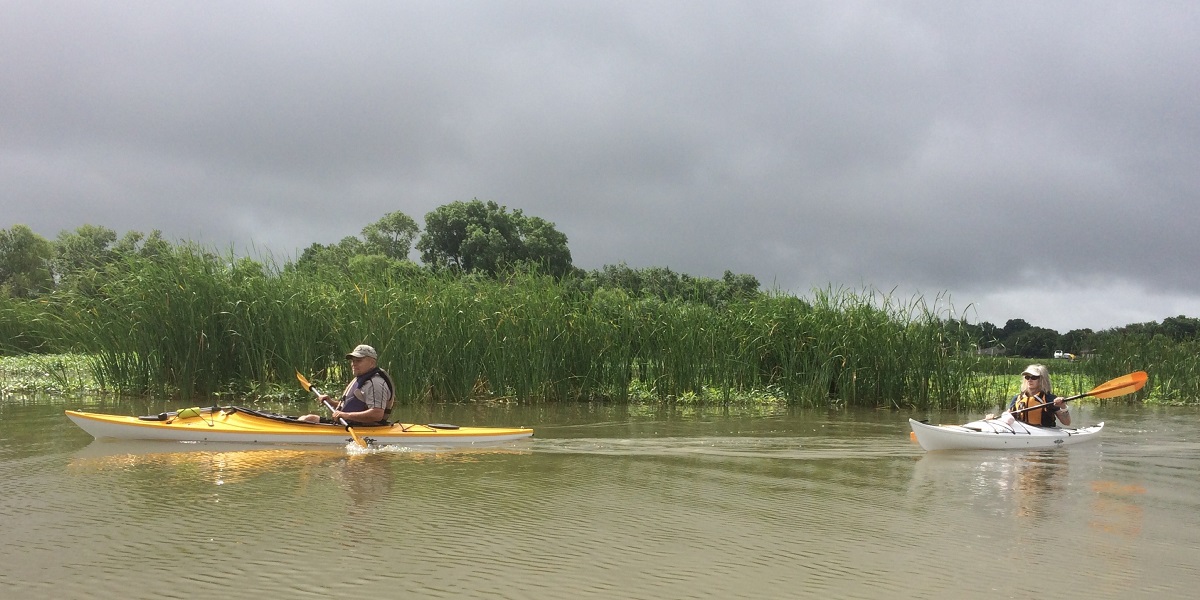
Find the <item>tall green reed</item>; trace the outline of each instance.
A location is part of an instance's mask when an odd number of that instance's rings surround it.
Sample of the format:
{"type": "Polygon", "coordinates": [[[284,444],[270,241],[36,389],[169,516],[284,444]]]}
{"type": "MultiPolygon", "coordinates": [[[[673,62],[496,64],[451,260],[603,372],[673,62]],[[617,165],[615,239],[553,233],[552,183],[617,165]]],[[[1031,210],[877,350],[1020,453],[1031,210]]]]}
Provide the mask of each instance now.
{"type": "Polygon", "coordinates": [[[290,382],[296,369],[328,387],[349,377],[343,353],[359,343],[373,344],[396,383],[401,401],[453,401],[482,398],[526,401],[625,400],[644,394],[666,401],[728,401],[766,391],[800,405],[959,406],[977,402],[969,383],[977,360],[964,340],[942,325],[945,316],[919,298],[904,302],[874,293],[837,289],[817,290],[809,300],[776,293],[716,306],[651,298],[632,298],[616,288],[587,293],[535,273],[515,273],[502,280],[458,276],[369,261],[312,272],[283,269],[183,245],[166,257],[130,259],[87,294],[61,294],[54,301],[66,327],[69,345],[93,357],[97,379],[112,388],[189,396],[244,392],[266,382],[290,382]]]}
{"type": "Polygon", "coordinates": [[[46,298],[13,298],[0,292],[0,355],[13,355],[29,353],[55,353],[67,350],[60,344],[63,336],[62,321],[46,298]]]}
{"type": "Polygon", "coordinates": [[[1135,399],[1167,404],[1195,404],[1200,402],[1200,341],[1195,340],[1175,341],[1163,335],[1150,336],[1142,334],[1106,336],[1098,345],[1095,353],[1081,361],[1086,372],[1098,382],[1117,377],[1138,370],[1145,370],[1149,376],[1147,385],[1135,395],[1135,399]]]}

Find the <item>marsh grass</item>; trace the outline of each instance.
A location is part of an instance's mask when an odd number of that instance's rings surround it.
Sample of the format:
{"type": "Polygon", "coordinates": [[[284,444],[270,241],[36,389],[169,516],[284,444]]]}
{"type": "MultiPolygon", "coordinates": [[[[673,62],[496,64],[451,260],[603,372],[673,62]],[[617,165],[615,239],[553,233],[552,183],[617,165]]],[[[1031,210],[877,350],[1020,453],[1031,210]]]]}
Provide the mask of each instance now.
{"type": "Polygon", "coordinates": [[[93,377],[85,356],[76,354],[24,354],[15,356],[0,356],[0,393],[38,393],[73,394],[98,391],[100,387],[93,377]]]}
{"type": "Polygon", "coordinates": [[[1054,393],[1061,396],[1072,396],[1084,393],[1107,381],[1140,370],[1146,370],[1151,377],[1146,386],[1136,393],[1109,399],[1086,397],[1075,400],[1078,404],[1118,402],[1146,402],[1156,404],[1194,404],[1200,396],[1200,390],[1193,378],[1197,359],[1194,344],[1168,342],[1162,339],[1155,341],[1134,336],[1120,340],[1110,340],[1104,347],[1104,351],[1074,360],[988,357],[981,361],[975,376],[976,395],[995,398],[1005,403],[1011,396],[1019,391],[1020,381],[1016,376],[1030,364],[1043,364],[1050,369],[1054,393]]]}
{"type": "MultiPolygon", "coordinates": [[[[974,374],[970,383],[972,396],[984,399],[986,408],[991,411],[999,412],[1005,409],[1010,399],[1019,392],[1021,383],[1019,375],[1029,364],[1044,364],[1051,370],[1052,391],[1058,396],[1072,396],[1089,391],[1099,384],[1113,377],[1106,378],[1101,381],[1094,380],[1092,376],[1084,372],[1080,363],[1069,364],[1065,361],[1035,360],[1019,358],[1001,358],[989,357],[980,362],[980,367],[974,374]]],[[[1096,402],[1094,398],[1082,398],[1073,401],[1077,403],[1096,402]]]]}
{"type": "MultiPolygon", "coordinates": [[[[110,390],[191,397],[268,394],[291,388],[304,398],[293,377],[298,369],[326,391],[338,390],[349,376],[343,353],[359,343],[373,344],[394,379],[401,402],[481,400],[496,402],[600,401],[684,404],[777,403],[808,407],[849,406],[950,409],[989,406],[997,402],[996,390],[1011,382],[1025,365],[980,358],[958,329],[943,325],[955,317],[944,298],[904,300],[870,291],[827,288],[804,299],[776,293],[719,306],[630,296],[617,288],[587,293],[536,273],[515,273],[502,280],[435,274],[416,268],[383,268],[366,260],[346,269],[303,273],[181,245],[165,257],[129,259],[83,291],[55,294],[35,310],[27,304],[0,303],[0,328],[18,329],[32,318],[44,343],[83,355],[97,385],[110,390]]],[[[1094,378],[1117,365],[1096,365],[1085,373],[1094,378]]]]}
{"type": "Polygon", "coordinates": [[[62,337],[61,322],[47,300],[41,299],[30,300],[13,298],[0,292],[0,355],[10,355],[28,353],[56,353],[64,351],[59,342],[62,337]]]}
{"type": "Polygon", "coordinates": [[[1200,401],[1200,340],[1175,341],[1163,336],[1128,335],[1108,339],[1099,346],[1096,353],[1083,362],[1087,373],[1093,377],[1116,376],[1138,370],[1146,370],[1150,377],[1147,386],[1132,397],[1138,400],[1146,400],[1163,404],[1194,404],[1200,401]]]}
{"type": "Polygon", "coordinates": [[[413,272],[324,272],[317,275],[265,269],[255,263],[181,246],[168,260],[130,259],[117,274],[99,282],[88,294],[70,293],[53,298],[64,344],[86,355],[97,382],[106,388],[192,397],[228,393],[253,393],[266,383],[290,381],[296,369],[329,385],[346,377],[343,352],[361,342],[378,348],[404,399],[439,401],[484,397],[524,401],[581,400],[720,402],[768,397],[809,404],[876,402],[906,398],[926,403],[937,383],[919,361],[883,363],[874,358],[885,352],[909,356],[925,350],[912,344],[938,339],[933,321],[897,321],[885,308],[847,292],[822,293],[813,304],[780,295],[724,308],[654,299],[630,299],[618,290],[582,296],[546,277],[521,272],[504,281],[413,272]],[[876,352],[872,338],[890,347],[876,352]]]}

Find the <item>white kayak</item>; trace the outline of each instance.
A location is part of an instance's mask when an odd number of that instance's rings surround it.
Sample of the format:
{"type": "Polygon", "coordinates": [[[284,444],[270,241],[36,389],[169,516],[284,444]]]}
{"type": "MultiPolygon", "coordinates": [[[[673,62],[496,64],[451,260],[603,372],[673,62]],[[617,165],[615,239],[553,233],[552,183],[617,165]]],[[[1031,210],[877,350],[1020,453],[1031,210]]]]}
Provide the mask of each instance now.
{"type": "Polygon", "coordinates": [[[1030,449],[1051,448],[1079,443],[1096,439],[1104,426],[1102,422],[1093,426],[1078,428],[1041,427],[1029,425],[1019,421],[1008,422],[1002,419],[981,420],[961,425],[932,425],[909,418],[909,422],[917,442],[927,451],[965,449],[1030,449]]]}

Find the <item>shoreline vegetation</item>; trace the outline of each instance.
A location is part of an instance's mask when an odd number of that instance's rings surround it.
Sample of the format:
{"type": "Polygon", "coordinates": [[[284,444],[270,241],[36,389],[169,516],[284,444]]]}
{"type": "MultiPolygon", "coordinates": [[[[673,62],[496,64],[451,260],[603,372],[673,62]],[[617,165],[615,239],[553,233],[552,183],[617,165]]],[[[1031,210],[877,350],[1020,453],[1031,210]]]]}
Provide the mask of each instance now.
{"type": "MultiPolygon", "coordinates": [[[[634,269],[621,265],[586,273],[571,267],[564,237],[545,234],[546,222],[526,223],[525,239],[548,238],[558,262],[507,258],[496,248],[472,259],[459,232],[452,250],[424,237],[418,246],[429,267],[407,260],[416,225],[392,215],[364,229],[365,241],[350,237],[333,246],[312,245],[297,261],[279,266],[137,234],[121,239],[102,227],[86,230],[101,236],[79,250],[86,228],[63,234],[46,264],[49,280],[0,278],[0,392],[20,390],[105,393],[239,402],[307,398],[294,382],[297,370],[325,388],[339,388],[349,376],[343,353],[361,342],[375,346],[397,386],[397,402],[591,402],[770,405],[960,410],[993,408],[1016,391],[1015,374],[1032,361],[1049,364],[1058,394],[1081,393],[1101,382],[1139,369],[1150,372],[1150,385],[1127,400],[1175,404],[1200,403],[1199,341],[1194,330],[1170,335],[1143,326],[1093,335],[1086,355],[1072,361],[1043,358],[999,357],[982,354],[998,332],[969,323],[954,312],[947,297],[899,299],[871,290],[817,289],[807,297],[761,291],[755,278],[726,272],[723,279],[694,278],[664,269],[634,269]]],[[[13,257],[19,226],[0,238],[0,258],[13,257]]],[[[426,223],[457,223],[434,211],[426,223]]],[[[1195,319],[1181,317],[1170,325],[1196,327],[1195,319]]],[[[479,201],[452,205],[464,210],[481,210],[479,201]]]]}
{"type": "MultiPolygon", "coordinates": [[[[534,402],[565,401],[784,404],[812,407],[856,406],[901,409],[960,409],[989,407],[1010,393],[1014,374],[1034,359],[982,357],[959,322],[933,312],[921,299],[902,304],[882,295],[842,290],[818,290],[809,300],[767,293],[718,305],[633,297],[619,289],[583,292],[569,282],[530,272],[514,272],[502,280],[405,270],[310,274],[292,270],[268,271],[244,261],[183,248],[168,265],[149,259],[135,259],[91,290],[54,294],[32,301],[0,298],[0,324],[9,340],[24,335],[52,352],[27,356],[25,378],[40,389],[95,390],[186,398],[304,397],[293,383],[297,369],[329,387],[347,377],[342,354],[359,342],[373,343],[396,382],[400,402],[491,401],[534,402]]],[[[1184,344],[1118,337],[1090,357],[1072,362],[1048,359],[1060,391],[1078,394],[1099,382],[1142,368],[1152,372],[1152,387],[1135,399],[1181,404],[1196,398],[1192,378],[1154,376],[1196,361],[1184,344]]],[[[11,380],[11,369],[0,369],[0,380],[11,380]]]]}

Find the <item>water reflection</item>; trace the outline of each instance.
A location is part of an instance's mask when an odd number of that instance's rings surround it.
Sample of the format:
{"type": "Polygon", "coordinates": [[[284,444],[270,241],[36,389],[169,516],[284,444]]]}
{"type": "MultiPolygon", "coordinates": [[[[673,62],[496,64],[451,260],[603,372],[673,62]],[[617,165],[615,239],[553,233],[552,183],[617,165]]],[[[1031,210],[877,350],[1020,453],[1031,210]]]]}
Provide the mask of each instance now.
{"type": "Polygon", "coordinates": [[[1098,444],[1058,451],[926,453],[909,441],[904,420],[887,411],[747,415],[608,412],[603,407],[429,408],[438,420],[466,423],[533,423],[539,436],[500,448],[330,447],[92,441],[61,415],[61,407],[32,405],[0,414],[0,587],[9,597],[118,598],[422,597],[427,598],[895,598],[962,599],[1009,597],[1121,599],[1189,597],[1200,581],[1200,537],[1191,526],[1200,510],[1200,437],[1195,414],[1108,413],[1111,428],[1098,444]],[[376,577],[317,570],[323,558],[367,551],[387,572],[376,577]],[[1051,579],[1005,575],[1005,570],[1029,560],[1054,566],[1051,579]]]}
{"type": "Polygon", "coordinates": [[[388,499],[394,488],[395,479],[388,465],[389,457],[376,454],[349,455],[334,465],[333,479],[349,498],[351,504],[356,510],[349,512],[351,519],[358,518],[369,519],[371,515],[370,509],[381,501],[388,499]]]}
{"type": "Polygon", "coordinates": [[[215,484],[238,481],[265,471],[275,471],[287,466],[345,455],[341,448],[301,448],[244,444],[139,441],[94,441],[73,454],[68,468],[78,472],[114,470],[127,470],[140,467],[208,467],[218,476],[210,481],[215,484]]]}
{"type": "Polygon", "coordinates": [[[914,468],[909,494],[920,502],[937,502],[949,495],[960,496],[965,492],[969,505],[981,507],[995,517],[1010,517],[1040,519],[1048,518],[1054,512],[1053,501],[1064,493],[1070,475],[1068,455],[1058,449],[1049,451],[1015,452],[1011,451],[989,452],[984,451],[944,452],[925,453],[914,468]]]}
{"type": "MultiPolygon", "coordinates": [[[[69,472],[79,475],[121,472],[129,476],[123,480],[125,486],[142,489],[150,499],[158,499],[164,485],[198,485],[223,486],[246,483],[256,478],[269,477],[272,485],[282,485],[301,495],[305,494],[313,481],[329,479],[348,496],[351,506],[364,508],[393,495],[396,465],[406,462],[472,462],[487,456],[530,453],[529,446],[518,443],[492,446],[434,447],[388,445],[364,449],[352,444],[345,446],[279,446],[249,444],[96,440],[72,455],[67,465],[69,472]]],[[[213,496],[213,502],[219,502],[219,496],[213,496]]]]}
{"type": "Polygon", "coordinates": [[[1140,504],[1147,489],[1139,484],[1124,484],[1107,480],[1100,480],[1091,482],[1091,490],[1095,493],[1091,505],[1091,516],[1089,526],[1102,532],[1128,538],[1138,537],[1142,532],[1144,510],[1140,504]]]}
{"type": "Polygon", "coordinates": [[[1048,452],[1017,456],[1008,463],[1008,472],[1004,474],[1002,484],[1010,486],[1017,517],[1045,518],[1053,511],[1051,501],[1053,497],[1062,493],[1069,478],[1069,463],[1062,452],[1048,452]]]}

